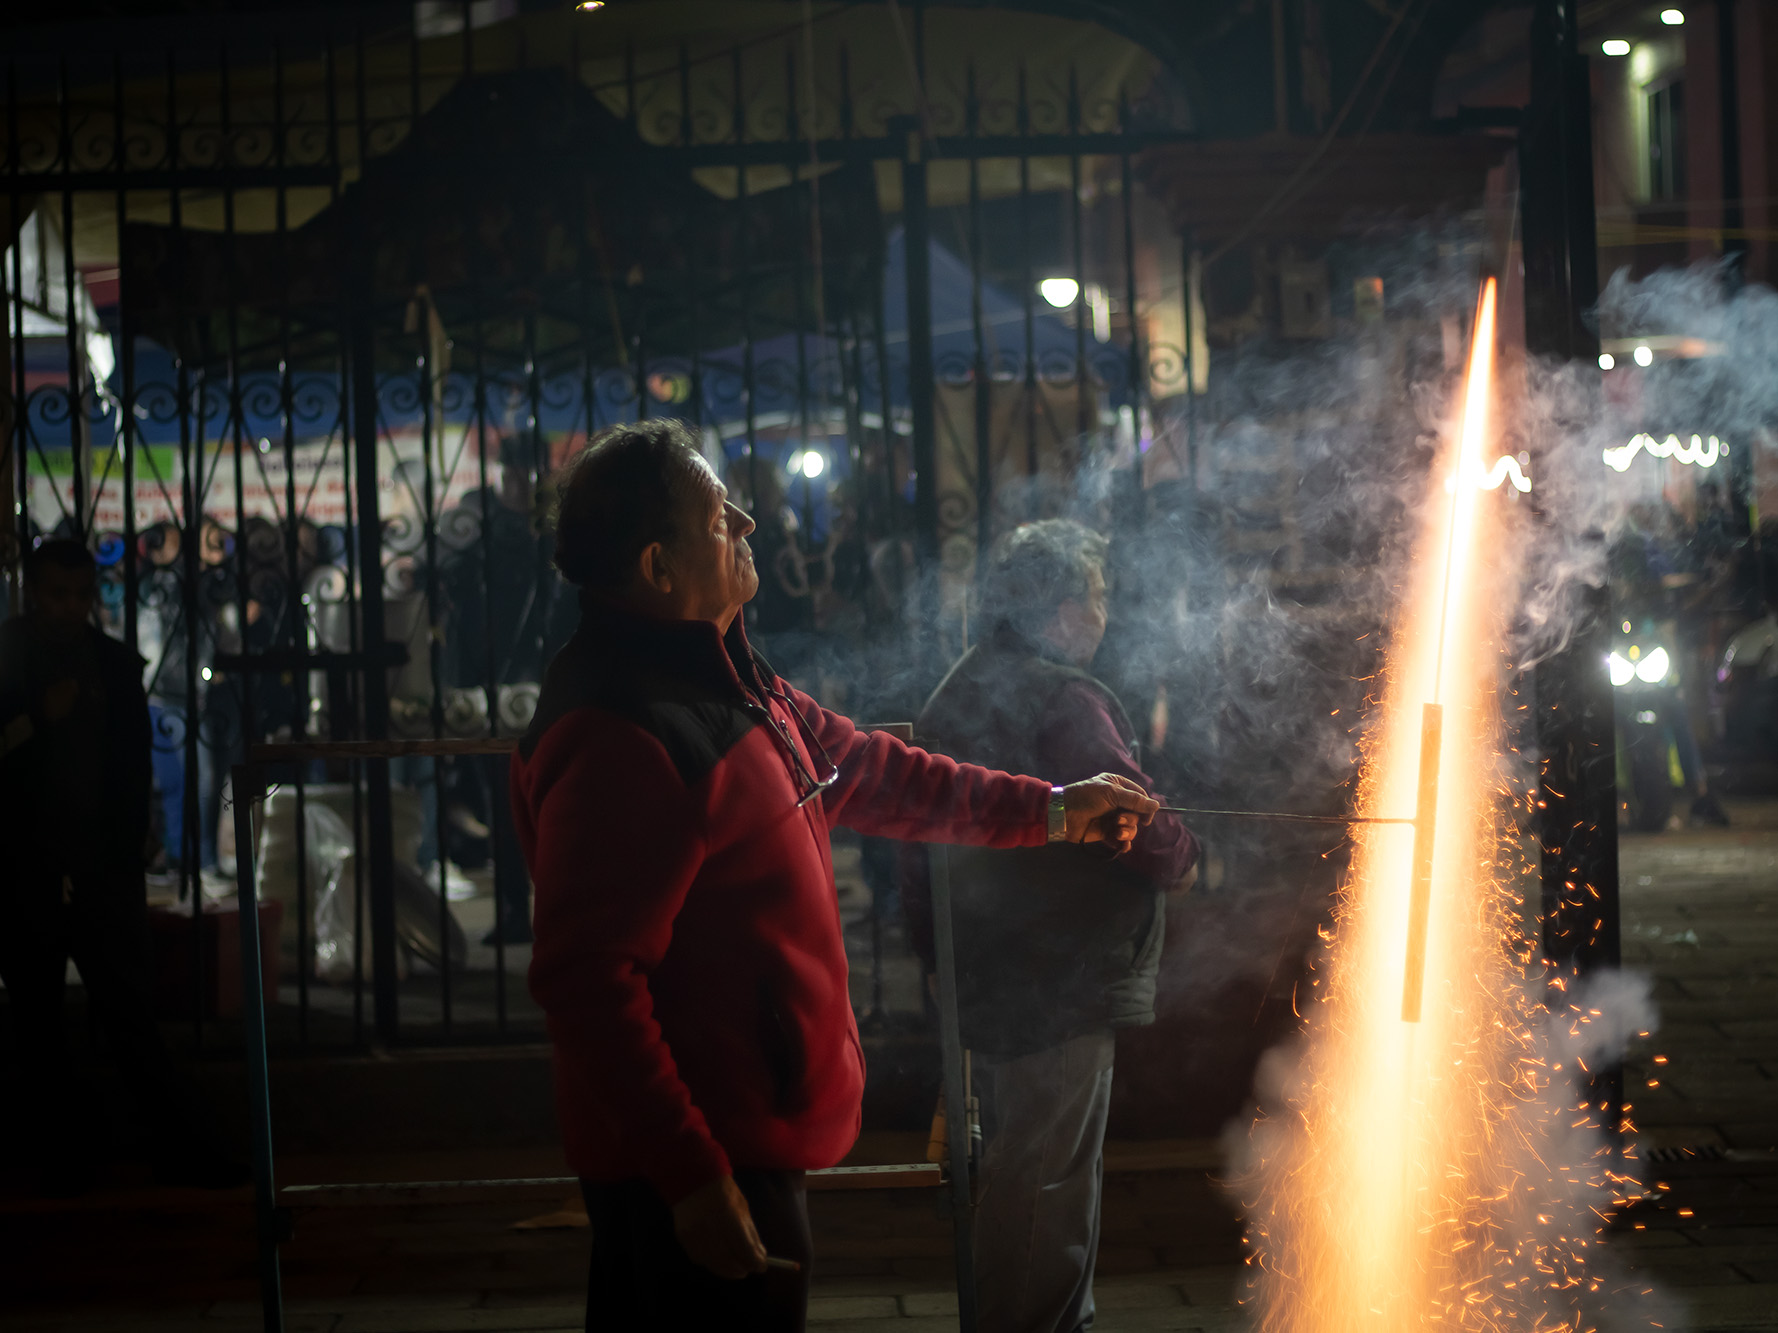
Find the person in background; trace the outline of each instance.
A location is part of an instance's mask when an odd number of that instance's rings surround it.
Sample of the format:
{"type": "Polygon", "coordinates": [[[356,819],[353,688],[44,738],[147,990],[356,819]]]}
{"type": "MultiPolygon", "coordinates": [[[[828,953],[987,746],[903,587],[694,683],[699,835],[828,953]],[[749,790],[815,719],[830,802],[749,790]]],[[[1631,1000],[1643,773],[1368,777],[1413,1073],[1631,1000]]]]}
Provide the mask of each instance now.
{"type": "MultiPolygon", "coordinates": [[[[473,529],[481,529],[484,500],[489,521],[479,540],[466,546],[445,568],[444,592],[451,606],[450,649],[446,670],[450,685],[475,690],[541,681],[545,664],[572,632],[575,616],[572,596],[548,561],[552,537],[543,524],[532,451],[526,440],[508,435],[499,444],[500,473],[499,486],[467,494],[458,506],[473,529]]],[[[507,800],[509,760],[502,755],[458,761],[456,818],[472,826],[485,814],[487,823],[476,830],[488,839],[497,882],[496,920],[482,943],[525,944],[531,942],[530,885],[507,800]]]]}
{"type": "Polygon", "coordinates": [[[142,658],[92,625],[97,573],[90,550],[72,539],[51,539],[30,550],[24,565],[25,613],[0,624],[0,836],[9,854],[0,885],[0,967],[22,1076],[9,1082],[12,1103],[29,1120],[26,1139],[46,1193],[77,1193],[89,1183],[107,1126],[95,1122],[103,1107],[77,1089],[66,1051],[63,1014],[66,963],[73,958],[85,987],[89,1007],[137,1105],[137,1119],[150,1131],[157,1174],[167,1182],[230,1186],[246,1177],[215,1150],[204,1131],[209,1121],[191,1084],[175,1070],[155,1024],[150,996],[145,863],[151,778],[149,711],[141,680],[142,658]]]}
{"type": "MultiPolygon", "coordinates": [[[[1159,815],[1115,858],[1100,847],[959,848],[950,853],[962,1033],[981,1110],[982,1143],[975,1238],[979,1306],[984,1333],[1069,1333],[1092,1325],[1092,1283],[1099,1235],[1103,1144],[1112,1081],[1116,1029],[1152,1023],[1168,892],[1187,890],[1196,877],[1198,842],[1175,816],[1159,815]]],[[[982,639],[957,662],[918,716],[916,739],[936,752],[988,768],[1056,774],[1058,781],[1106,771],[1147,790],[1153,786],[1137,761],[1134,733],[1115,695],[1088,671],[1106,629],[1105,538],[1078,523],[1060,519],[1028,523],[998,540],[985,563],[980,602],[982,639]]],[[[905,893],[917,947],[933,965],[931,907],[923,849],[910,848],[905,893]]]]}
{"type": "Polygon", "coordinates": [[[588,1329],[802,1330],[813,1261],[802,1173],[836,1164],[857,1139],[862,1111],[863,1057],[851,1008],[828,830],[838,823],[879,835],[1024,847],[1062,840],[1127,842],[1156,806],[1129,778],[1087,775],[1066,787],[955,763],[858,728],[787,683],[750,648],[740,612],[760,584],[747,538],[753,529],[680,422],[655,420],[609,429],[571,467],[561,492],[555,564],[581,590],[582,624],[549,666],[537,712],[512,762],[513,813],[536,886],[535,941],[528,985],[548,1020],[564,1149],[581,1182],[593,1230],[588,1329]]]}

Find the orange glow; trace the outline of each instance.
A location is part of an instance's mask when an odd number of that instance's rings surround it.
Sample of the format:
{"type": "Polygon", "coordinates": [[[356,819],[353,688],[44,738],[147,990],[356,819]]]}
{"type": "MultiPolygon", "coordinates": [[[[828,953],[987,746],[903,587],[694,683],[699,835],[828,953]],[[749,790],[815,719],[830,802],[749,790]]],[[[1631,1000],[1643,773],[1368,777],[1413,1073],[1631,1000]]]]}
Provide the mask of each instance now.
{"type": "Polygon", "coordinates": [[[1418,549],[1393,632],[1359,802],[1363,816],[1397,816],[1416,810],[1424,706],[1436,703],[1443,715],[1424,951],[1424,999],[1419,1022],[1403,1021],[1415,831],[1403,826],[1363,825],[1327,949],[1319,961],[1296,1068],[1272,1067],[1251,1136],[1254,1163],[1243,1181],[1254,1261],[1254,1327],[1264,1333],[1427,1333],[1463,1330],[1545,1332],[1588,1328],[1563,1293],[1587,1289],[1584,1254],[1601,1223],[1565,1182],[1600,1173],[1598,1163],[1561,1163],[1575,1104],[1553,1094],[1551,1067],[1537,1041],[1542,1011],[1527,995],[1525,968],[1536,957],[1517,907],[1518,877],[1526,868],[1504,752],[1501,648],[1520,573],[1507,557],[1511,506],[1504,491],[1485,489],[1494,436],[1495,283],[1490,278],[1480,293],[1457,428],[1429,482],[1418,549]]]}

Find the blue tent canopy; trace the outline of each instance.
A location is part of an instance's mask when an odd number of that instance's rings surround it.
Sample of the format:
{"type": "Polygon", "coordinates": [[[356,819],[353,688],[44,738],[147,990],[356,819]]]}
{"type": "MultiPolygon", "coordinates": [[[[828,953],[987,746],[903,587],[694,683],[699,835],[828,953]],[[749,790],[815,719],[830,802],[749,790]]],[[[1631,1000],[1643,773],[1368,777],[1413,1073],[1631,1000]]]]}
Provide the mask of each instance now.
{"type": "MultiPolygon", "coordinates": [[[[701,415],[728,442],[742,434],[749,397],[755,421],[776,435],[808,414],[811,435],[820,433],[823,402],[829,426],[837,420],[844,400],[841,345],[831,337],[786,332],[754,343],[751,391],[743,380],[744,356],[739,345],[710,351],[699,358],[701,415]]],[[[1026,348],[1024,301],[986,281],[981,288],[986,354],[994,380],[1022,380],[1027,356],[1035,355],[1040,377],[1065,381],[1074,378],[1075,332],[1041,304],[1032,316],[1033,347],[1026,348]]],[[[934,240],[930,247],[934,363],[942,382],[967,383],[975,352],[971,300],[972,271],[964,260],[934,240]]],[[[651,415],[687,414],[693,366],[690,356],[653,358],[644,369],[644,387],[631,369],[607,366],[593,372],[594,429],[638,416],[638,390],[649,392],[651,415]]],[[[171,350],[140,338],[135,349],[137,439],[146,446],[177,446],[182,434],[177,372],[171,350]]],[[[890,408],[898,416],[907,410],[906,233],[898,227],[888,237],[883,277],[884,334],[890,365],[890,408]]],[[[292,376],[297,440],[325,439],[338,425],[342,397],[336,375],[305,371],[292,376]]],[[[539,396],[539,425],[550,436],[586,428],[585,368],[570,368],[547,376],[539,396]]],[[[242,419],[246,438],[280,444],[284,434],[279,376],[257,370],[241,377],[242,419]]],[[[192,396],[185,428],[192,438],[214,443],[229,430],[228,385],[215,366],[208,378],[189,374],[192,396]]],[[[489,376],[482,410],[490,431],[505,435],[523,431],[532,407],[523,374],[489,376]]],[[[411,376],[386,378],[379,407],[386,429],[417,430],[422,411],[411,376]]],[[[38,393],[30,404],[32,436],[42,448],[67,448],[68,432],[63,395],[38,393]]],[[[448,437],[468,427],[476,416],[473,376],[453,370],[444,385],[441,413],[448,437]]],[[[1115,402],[1122,399],[1124,349],[1088,342],[1089,356],[1115,402]]],[[[94,404],[91,437],[95,450],[115,444],[116,411],[102,402],[94,404]]],[[[882,406],[875,350],[863,355],[865,413],[874,419],[882,406]]],[[[45,374],[66,366],[59,341],[29,349],[45,374]]],[[[113,395],[121,393],[121,368],[108,381],[113,395]]]]}

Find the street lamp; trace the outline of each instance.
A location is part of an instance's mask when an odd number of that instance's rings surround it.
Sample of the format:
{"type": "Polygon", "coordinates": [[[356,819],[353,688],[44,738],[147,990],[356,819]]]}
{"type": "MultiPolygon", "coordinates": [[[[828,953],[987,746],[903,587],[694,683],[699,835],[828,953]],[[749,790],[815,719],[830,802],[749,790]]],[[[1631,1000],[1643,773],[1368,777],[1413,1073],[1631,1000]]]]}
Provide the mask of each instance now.
{"type": "Polygon", "coordinates": [[[1075,279],[1067,277],[1050,277],[1039,282],[1038,289],[1045,301],[1054,308],[1064,308],[1075,303],[1079,294],[1079,284],[1075,279]]]}

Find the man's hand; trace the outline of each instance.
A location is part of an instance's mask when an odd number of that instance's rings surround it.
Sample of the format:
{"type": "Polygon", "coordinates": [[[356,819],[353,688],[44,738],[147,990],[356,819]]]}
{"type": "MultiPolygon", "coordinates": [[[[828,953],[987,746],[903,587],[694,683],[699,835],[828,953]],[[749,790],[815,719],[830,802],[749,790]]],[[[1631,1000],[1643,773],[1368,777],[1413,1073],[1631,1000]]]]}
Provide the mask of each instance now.
{"type": "Polygon", "coordinates": [[[1116,774],[1102,773],[1096,777],[1067,785],[1063,790],[1066,841],[1075,843],[1105,841],[1113,843],[1119,851],[1127,849],[1141,826],[1150,823],[1160,804],[1134,781],[1116,774]]]}
{"type": "Polygon", "coordinates": [[[75,678],[69,677],[52,683],[45,688],[42,698],[42,708],[45,719],[52,722],[63,720],[72,713],[80,691],[79,683],[75,678]]]}
{"type": "Polygon", "coordinates": [[[755,1229],[748,1204],[731,1176],[723,1176],[682,1199],[673,1209],[676,1238],[693,1261],[723,1279],[738,1279],[766,1270],[766,1250],[755,1229]]]}

